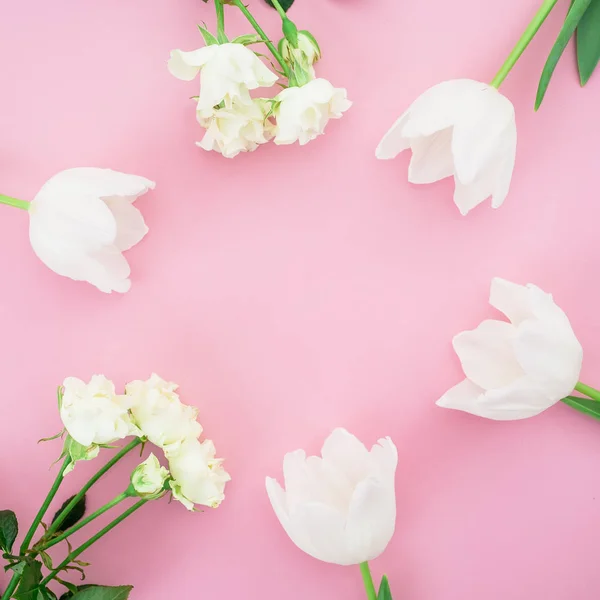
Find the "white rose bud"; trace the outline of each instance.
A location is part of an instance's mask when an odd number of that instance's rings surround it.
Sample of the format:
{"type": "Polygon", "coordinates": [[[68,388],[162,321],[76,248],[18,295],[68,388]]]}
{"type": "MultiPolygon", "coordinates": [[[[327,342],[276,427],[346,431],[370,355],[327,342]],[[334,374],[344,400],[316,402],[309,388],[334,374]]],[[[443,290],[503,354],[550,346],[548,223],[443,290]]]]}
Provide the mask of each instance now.
{"type": "Polygon", "coordinates": [[[312,79],[315,77],[315,71],[313,66],[321,57],[321,51],[319,45],[313,35],[306,31],[298,31],[297,36],[297,47],[294,47],[286,38],[282,38],[279,43],[279,50],[286,63],[293,66],[296,62],[304,69],[310,73],[312,79]]]}
{"type": "Polygon", "coordinates": [[[151,453],[146,460],[136,467],[131,476],[131,485],[137,496],[148,499],[160,498],[165,492],[164,485],[169,476],[169,470],[162,466],[155,455],[151,453]]]}
{"type": "Polygon", "coordinates": [[[154,373],[147,381],[137,380],[126,384],[126,396],[130,400],[133,420],[143,435],[152,443],[162,448],[176,446],[187,437],[195,438],[199,437],[203,430],[197,420],[198,408],[183,404],[175,390],[179,387],[175,383],[167,382],[154,373]]]}

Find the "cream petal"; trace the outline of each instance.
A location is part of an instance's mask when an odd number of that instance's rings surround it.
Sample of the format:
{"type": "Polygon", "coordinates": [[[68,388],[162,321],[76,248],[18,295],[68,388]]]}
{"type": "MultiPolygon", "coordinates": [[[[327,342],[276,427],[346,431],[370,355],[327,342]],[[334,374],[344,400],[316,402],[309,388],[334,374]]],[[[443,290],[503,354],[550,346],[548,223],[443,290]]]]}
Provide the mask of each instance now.
{"type": "Polygon", "coordinates": [[[333,469],[342,472],[347,478],[352,487],[355,485],[369,473],[370,457],[368,450],[360,440],[343,428],[336,428],[324,442],[321,453],[324,462],[328,463],[333,469]]]}
{"type": "Polygon", "coordinates": [[[485,409],[486,414],[482,415],[495,420],[518,420],[538,415],[558,401],[550,398],[528,377],[524,377],[503,388],[486,392],[481,404],[485,409]]]}
{"type": "Polygon", "coordinates": [[[172,75],[182,80],[189,81],[194,79],[200,71],[201,67],[205,65],[216,53],[219,50],[217,45],[208,46],[189,52],[185,52],[178,49],[171,51],[170,58],[168,62],[168,68],[172,75]]]}
{"type": "Polygon", "coordinates": [[[398,460],[397,448],[389,437],[378,439],[378,443],[374,445],[370,452],[370,457],[371,463],[377,465],[382,477],[389,477],[394,478],[398,460]]]}
{"type": "Polygon", "coordinates": [[[411,142],[412,158],[409,166],[408,177],[409,182],[417,184],[429,184],[453,175],[454,171],[453,158],[451,150],[452,129],[448,128],[437,132],[428,137],[413,138],[411,142]]]}
{"type": "Polygon", "coordinates": [[[409,148],[411,144],[410,139],[403,136],[403,128],[409,118],[408,110],[397,119],[397,120],[383,137],[376,149],[376,158],[385,160],[395,158],[401,152],[409,148]]]}
{"type": "Polygon", "coordinates": [[[504,314],[514,325],[518,325],[523,321],[533,316],[530,291],[526,286],[519,285],[498,277],[494,277],[491,283],[489,304],[504,314]]]}
{"type": "Polygon", "coordinates": [[[465,379],[445,393],[441,398],[437,400],[436,404],[441,407],[459,410],[475,414],[479,414],[476,411],[479,400],[484,395],[484,390],[468,379],[465,379]]]}
{"type": "Polygon", "coordinates": [[[505,132],[502,144],[499,148],[498,168],[496,177],[496,181],[492,195],[492,207],[497,208],[502,205],[508,194],[510,187],[516,159],[517,135],[516,123],[513,121],[508,127],[505,132]]]}
{"type": "Polygon", "coordinates": [[[503,387],[523,376],[523,372],[514,354],[513,344],[516,334],[516,329],[509,323],[491,320],[485,320],[475,330],[463,332],[454,337],[453,346],[461,362],[465,375],[478,386],[486,390],[503,387]]]}
{"type": "Polygon", "coordinates": [[[117,234],[114,242],[119,250],[124,251],[129,249],[141,241],[149,230],[140,211],[136,208],[128,198],[113,196],[104,200],[112,212],[117,224],[117,234]]]}

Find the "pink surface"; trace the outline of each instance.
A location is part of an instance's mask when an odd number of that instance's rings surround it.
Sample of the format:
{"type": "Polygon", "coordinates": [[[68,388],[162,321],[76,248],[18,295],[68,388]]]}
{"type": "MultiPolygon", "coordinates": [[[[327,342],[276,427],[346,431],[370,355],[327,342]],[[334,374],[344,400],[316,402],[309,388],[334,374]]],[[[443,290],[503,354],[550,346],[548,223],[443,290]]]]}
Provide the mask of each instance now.
{"type": "MultiPolygon", "coordinates": [[[[0,406],[2,506],[17,510],[23,522],[31,520],[55,474],[47,469],[59,451],[58,442],[36,446],[35,441],[60,429],[53,389],[66,376],[102,372],[120,383],[156,372],[181,384],[183,399],[200,407],[200,419],[234,477],[222,508],[195,515],[165,501],[152,504],[87,553],[90,581],[135,585],[133,600],[180,598],[356,600],[364,598],[358,570],[322,564],[296,550],[275,519],[264,491],[264,476],[279,475],[283,453],[301,446],[314,453],[333,426],[345,426],[369,443],[389,434],[399,448],[397,532],[386,553],[372,564],[376,577],[388,572],[398,600],[592,600],[600,587],[600,424],[560,405],[529,422],[496,423],[437,408],[433,402],[462,375],[449,343],[452,335],[494,313],[486,306],[489,283],[494,274],[549,290],[569,316],[585,350],[583,381],[599,385],[598,236],[598,149],[600,73],[581,91],[569,48],[539,114],[532,111],[537,79],[568,3],[562,2],[502,89],[515,103],[520,138],[512,192],[501,210],[482,206],[463,219],[451,200],[451,181],[418,188],[406,183],[407,155],[389,163],[376,161],[373,151],[382,134],[417,94],[438,81],[459,76],[490,80],[540,1],[299,0],[291,15],[319,38],[325,54],[318,73],[347,88],[354,107],[307,148],[269,146],[231,161],[194,148],[200,135],[188,97],[197,93],[197,83],[186,84],[169,76],[165,65],[171,48],[192,49],[200,44],[196,22],[214,23],[212,8],[197,0],[21,0],[5,7],[0,24],[3,86],[0,95],[0,192],[29,199],[53,173],[71,166],[104,166],[156,179],[157,188],[138,202],[151,229],[146,239],[128,254],[133,270],[133,288],[126,296],[105,296],[90,286],[58,277],[40,263],[29,246],[26,213],[0,206],[2,399],[0,406]]],[[[122,489],[134,457],[89,499],[95,507],[122,489]]],[[[277,16],[257,0],[250,5],[270,33],[277,35],[277,16]]],[[[94,466],[80,464],[59,499],[88,477],[94,466]]],[[[230,32],[247,32],[240,15],[227,10],[230,32]]]]}

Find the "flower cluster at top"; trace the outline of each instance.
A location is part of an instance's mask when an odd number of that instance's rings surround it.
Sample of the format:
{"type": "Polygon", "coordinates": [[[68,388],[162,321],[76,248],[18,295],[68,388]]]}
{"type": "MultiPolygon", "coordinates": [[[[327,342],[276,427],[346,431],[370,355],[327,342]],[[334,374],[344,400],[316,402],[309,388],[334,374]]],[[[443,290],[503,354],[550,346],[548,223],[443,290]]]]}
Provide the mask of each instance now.
{"type": "Polygon", "coordinates": [[[65,453],[71,457],[71,469],[78,460],[89,460],[97,456],[100,449],[131,435],[153,444],[162,450],[169,466],[167,471],[153,454],[132,473],[131,483],[137,496],[148,498],[160,497],[169,489],[173,496],[191,511],[196,504],[217,508],[224,498],[224,487],[230,476],[223,468],[221,459],[215,457],[215,447],[211,440],[199,441],[203,430],[197,419],[197,408],[181,403],[176,384],[165,381],[154,373],[147,381],[135,380],[126,385],[124,394],[116,394],[114,383],[102,375],[94,375],[88,384],[74,377],[68,377],[59,391],[59,406],[61,418],[68,434],[65,444],[65,453]]]}
{"type": "Polygon", "coordinates": [[[351,104],[344,89],[335,87],[326,79],[316,77],[314,65],[322,55],[315,37],[307,31],[299,31],[275,0],[275,5],[282,18],[284,36],[276,48],[240,0],[232,1],[247,17],[258,33],[244,35],[229,41],[224,31],[223,0],[215,0],[218,30],[216,37],[203,27],[199,28],[206,45],[199,49],[188,52],[173,49],[168,65],[170,72],[179,79],[191,81],[200,73],[200,92],[197,98],[197,120],[205,131],[203,138],[197,145],[205,150],[213,150],[231,159],[241,152],[252,151],[271,140],[280,145],[299,142],[302,146],[323,133],[329,119],[341,117],[351,104]],[[266,44],[281,69],[274,73],[248,45],[262,42],[266,44]],[[250,92],[262,88],[270,88],[277,83],[284,88],[274,97],[251,96],[250,92]]]}

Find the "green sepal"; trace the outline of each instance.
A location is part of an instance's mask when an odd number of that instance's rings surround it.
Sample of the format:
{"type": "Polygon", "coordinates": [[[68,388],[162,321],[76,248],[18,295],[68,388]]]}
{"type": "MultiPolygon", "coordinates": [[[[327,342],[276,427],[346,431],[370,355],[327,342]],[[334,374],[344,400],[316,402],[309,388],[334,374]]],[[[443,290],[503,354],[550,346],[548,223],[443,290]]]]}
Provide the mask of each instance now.
{"type": "Polygon", "coordinates": [[[14,512],[10,510],[2,510],[0,513],[0,549],[9,554],[12,552],[12,548],[18,534],[18,521],[14,512]]]}
{"type": "Polygon", "coordinates": [[[246,35],[241,35],[233,39],[231,43],[236,43],[244,45],[249,45],[263,42],[263,39],[257,34],[244,34],[246,35]]]}
{"type": "Polygon", "coordinates": [[[289,19],[285,18],[282,22],[282,29],[285,39],[287,39],[294,49],[298,47],[298,30],[295,24],[289,19]]]}
{"type": "Polygon", "coordinates": [[[569,396],[562,399],[562,402],[578,411],[594,418],[600,420],[600,402],[593,400],[576,396],[569,396]]]}
{"type": "Polygon", "coordinates": [[[588,8],[581,19],[577,28],[576,38],[577,58],[578,68],[582,87],[587,83],[600,61],[600,0],[592,0],[588,8]]]}
{"type": "Polygon", "coordinates": [[[379,588],[378,594],[377,596],[377,600],[392,600],[392,597],[388,579],[385,574],[382,578],[379,588]]]}
{"type": "Polygon", "coordinates": [[[207,46],[214,45],[218,45],[218,41],[216,37],[205,28],[199,25],[197,26],[203,38],[205,43],[207,46]]]}
{"type": "Polygon", "coordinates": [[[574,0],[565,20],[562,28],[546,62],[539,83],[536,97],[535,110],[538,110],[544,98],[549,84],[558,62],[581,20],[590,5],[592,0],[574,0]]]}

